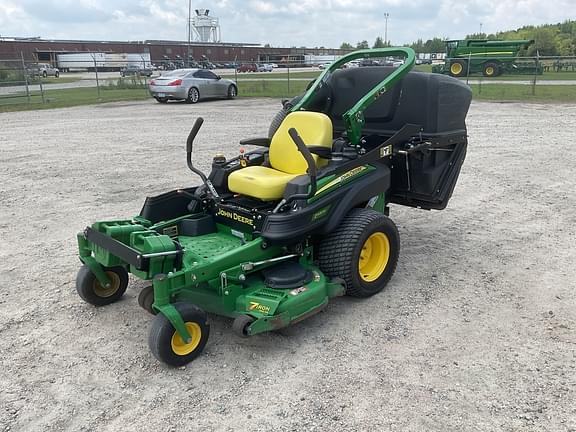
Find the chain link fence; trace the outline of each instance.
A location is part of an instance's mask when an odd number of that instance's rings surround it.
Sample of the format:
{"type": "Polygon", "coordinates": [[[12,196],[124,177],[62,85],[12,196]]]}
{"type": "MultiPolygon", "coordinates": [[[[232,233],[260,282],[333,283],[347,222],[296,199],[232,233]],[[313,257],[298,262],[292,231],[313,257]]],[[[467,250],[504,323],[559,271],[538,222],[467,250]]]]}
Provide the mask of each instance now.
{"type": "MultiPolygon", "coordinates": [[[[0,60],[0,110],[66,106],[122,100],[146,99],[150,97],[148,87],[149,81],[168,71],[186,66],[184,62],[163,60],[155,64],[146,58],[119,61],[109,60],[103,62],[96,54],[87,54],[82,60],[70,60],[56,64],[26,61],[24,57],[0,60]]],[[[464,81],[471,87],[476,97],[494,100],[520,100],[540,97],[552,100],[576,101],[576,57],[530,57],[516,58],[504,57],[487,59],[469,57],[452,59],[435,64],[420,64],[415,66],[415,70],[444,73],[455,76],[464,81]]],[[[309,65],[293,63],[212,61],[190,63],[191,67],[209,69],[219,76],[236,81],[239,96],[289,97],[302,93],[310,82],[318,76],[329,63],[309,65]]],[[[398,59],[383,59],[378,62],[355,62],[348,67],[378,66],[398,66],[398,59]]]]}

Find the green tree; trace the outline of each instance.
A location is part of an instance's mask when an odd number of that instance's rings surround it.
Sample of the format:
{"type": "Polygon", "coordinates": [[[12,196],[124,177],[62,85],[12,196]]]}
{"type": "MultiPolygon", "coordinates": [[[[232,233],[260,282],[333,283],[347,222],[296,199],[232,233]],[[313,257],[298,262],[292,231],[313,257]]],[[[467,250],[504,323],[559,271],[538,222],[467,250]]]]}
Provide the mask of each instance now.
{"type": "Polygon", "coordinates": [[[357,43],[356,49],[368,49],[369,47],[369,45],[367,41],[365,40],[362,41],[357,43]]]}
{"type": "Polygon", "coordinates": [[[435,38],[427,40],[424,44],[423,48],[424,52],[429,53],[437,53],[444,52],[445,50],[445,39],[443,39],[435,37],[435,38]]]}
{"type": "Polygon", "coordinates": [[[349,50],[353,49],[353,47],[350,43],[346,42],[343,42],[340,47],[340,49],[344,49],[349,50]]]}
{"type": "Polygon", "coordinates": [[[378,36],[375,41],[373,47],[374,48],[383,48],[387,47],[387,44],[383,41],[382,37],[378,36]]]}

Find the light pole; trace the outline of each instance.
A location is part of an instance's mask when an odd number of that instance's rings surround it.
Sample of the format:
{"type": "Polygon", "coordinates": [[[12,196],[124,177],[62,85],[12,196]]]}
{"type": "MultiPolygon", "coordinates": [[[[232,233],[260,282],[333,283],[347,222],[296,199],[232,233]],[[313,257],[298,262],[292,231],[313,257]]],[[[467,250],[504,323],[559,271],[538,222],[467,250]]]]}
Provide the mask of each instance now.
{"type": "Polygon", "coordinates": [[[187,25],[188,33],[187,58],[186,63],[186,64],[189,69],[190,65],[190,59],[191,39],[191,0],[189,0],[188,17],[188,27],[187,25]]]}
{"type": "Polygon", "coordinates": [[[388,41],[387,35],[387,31],[388,23],[389,13],[385,12],[387,13],[384,13],[385,23],[385,46],[389,46],[388,41]]]}
{"type": "Polygon", "coordinates": [[[481,35],[482,33],[482,28],[483,24],[480,22],[479,24],[480,30],[479,34],[481,35]]]}

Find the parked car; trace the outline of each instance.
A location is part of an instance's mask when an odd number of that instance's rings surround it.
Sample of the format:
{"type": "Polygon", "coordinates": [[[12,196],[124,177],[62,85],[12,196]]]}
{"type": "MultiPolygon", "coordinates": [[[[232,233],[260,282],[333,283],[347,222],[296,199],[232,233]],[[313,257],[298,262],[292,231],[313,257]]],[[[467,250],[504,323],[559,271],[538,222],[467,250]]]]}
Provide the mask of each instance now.
{"type": "Polygon", "coordinates": [[[176,70],[167,72],[157,78],[150,80],[149,85],[150,94],[160,103],[165,103],[169,100],[184,100],[190,103],[197,103],[200,99],[211,98],[225,98],[232,99],[236,97],[238,92],[235,82],[227,79],[223,79],[209,70],[205,69],[178,69],[176,70]]]}
{"type": "Polygon", "coordinates": [[[29,76],[41,76],[45,78],[49,76],[53,76],[57,78],[59,77],[59,69],[49,64],[41,63],[32,64],[27,67],[27,71],[29,76]]]}
{"type": "Polygon", "coordinates": [[[153,72],[152,69],[141,67],[143,66],[137,65],[127,65],[125,68],[121,69],[120,74],[122,77],[129,76],[144,76],[151,77],[153,72]]]}
{"type": "Polygon", "coordinates": [[[319,64],[318,67],[321,71],[322,70],[330,66],[331,63],[322,63],[324,64],[319,64]]]}
{"type": "Polygon", "coordinates": [[[272,72],[273,70],[273,66],[270,64],[259,64],[258,67],[258,72],[272,72]]]}
{"type": "Polygon", "coordinates": [[[246,63],[241,65],[240,65],[237,70],[239,72],[258,72],[258,65],[255,63],[246,63]]]}

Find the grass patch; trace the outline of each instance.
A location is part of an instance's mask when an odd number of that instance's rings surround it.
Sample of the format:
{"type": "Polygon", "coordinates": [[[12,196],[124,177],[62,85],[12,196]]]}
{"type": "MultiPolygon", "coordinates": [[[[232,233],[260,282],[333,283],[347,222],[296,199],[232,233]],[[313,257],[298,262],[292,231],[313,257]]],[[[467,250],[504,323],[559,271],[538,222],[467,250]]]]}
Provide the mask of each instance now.
{"type": "Polygon", "coordinates": [[[280,79],[287,80],[289,75],[291,79],[292,78],[309,79],[313,79],[320,75],[322,71],[318,70],[314,71],[306,71],[290,72],[289,74],[283,70],[282,72],[270,73],[239,73],[235,76],[234,74],[230,74],[222,75],[223,78],[232,79],[237,78],[239,82],[245,79],[280,79]]]}
{"type": "Polygon", "coordinates": [[[21,93],[13,95],[0,97],[0,112],[33,110],[70,107],[74,106],[98,104],[98,103],[122,101],[143,100],[150,98],[148,92],[141,88],[135,89],[107,89],[102,86],[99,97],[96,87],[92,88],[81,88],[54,90],[49,90],[44,92],[44,104],[40,92],[32,92],[29,104],[25,93],[21,93]]]}
{"type": "Polygon", "coordinates": [[[239,96],[244,97],[274,97],[278,98],[295,96],[303,92],[308,84],[308,81],[290,81],[289,86],[287,81],[272,81],[268,80],[254,81],[242,81],[238,80],[239,96]]]}
{"type": "Polygon", "coordinates": [[[576,101],[576,85],[537,85],[533,94],[533,89],[531,85],[504,84],[491,84],[487,85],[471,84],[470,86],[473,92],[473,97],[475,100],[496,101],[510,101],[533,102],[572,102],[576,101]]]}
{"type": "MultiPolygon", "coordinates": [[[[129,80],[120,80],[101,87],[99,96],[97,88],[49,89],[44,92],[44,102],[39,91],[31,92],[30,104],[24,92],[12,95],[0,96],[0,112],[58,108],[95,104],[107,102],[145,100],[151,98],[143,84],[129,80]]],[[[576,85],[537,85],[533,94],[531,85],[503,84],[470,84],[474,99],[488,101],[511,101],[551,103],[556,102],[576,102],[576,85]]],[[[308,83],[308,80],[294,81],[282,81],[259,80],[261,81],[238,81],[239,97],[258,97],[287,98],[303,93],[308,83]]]]}

